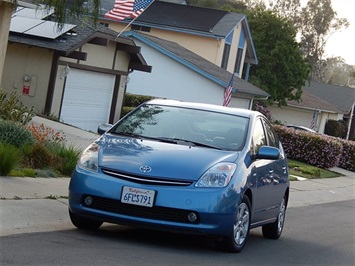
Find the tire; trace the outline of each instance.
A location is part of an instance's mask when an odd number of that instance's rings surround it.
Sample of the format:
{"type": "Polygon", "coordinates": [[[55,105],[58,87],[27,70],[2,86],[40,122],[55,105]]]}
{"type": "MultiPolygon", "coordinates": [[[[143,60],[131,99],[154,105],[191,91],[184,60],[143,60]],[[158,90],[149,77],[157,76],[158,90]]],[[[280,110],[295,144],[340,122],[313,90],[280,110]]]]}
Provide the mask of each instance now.
{"type": "Polygon", "coordinates": [[[247,241],[249,233],[250,228],[251,212],[250,202],[247,196],[244,195],[242,201],[238,206],[232,231],[232,233],[226,237],[225,236],[222,240],[216,241],[216,245],[220,250],[233,253],[238,253],[242,251],[247,241]]]}
{"type": "Polygon", "coordinates": [[[283,229],[285,221],[286,209],[286,197],[284,197],[281,202],[278,215],[276,221],[273,223],[262,226],[262,233],[265,238],[273,239],[277,239],[281,236],[283,229]]]}
{"type": "Polygon", "coordinates": [[[69,210],[69,214],[70,218],[71,221],[74,226],[80,229],[91,230],[96,230],[101,226],[103,222],[87,218],[82,217],[75,214],[69,210]]]}

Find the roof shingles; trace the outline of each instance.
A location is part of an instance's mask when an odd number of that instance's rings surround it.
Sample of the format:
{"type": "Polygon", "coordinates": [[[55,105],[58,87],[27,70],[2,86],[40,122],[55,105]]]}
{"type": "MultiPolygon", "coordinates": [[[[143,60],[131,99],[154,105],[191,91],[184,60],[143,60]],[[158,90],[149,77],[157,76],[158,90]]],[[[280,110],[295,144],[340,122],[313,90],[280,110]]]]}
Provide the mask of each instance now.
{"type": "MultiPolygon", "coordinates": [[[[217,79],[226,84],[228,84],[231,78],[231,73],[216,65],[196,54],[174,42],[168,41],[151,35],[134,32],[131,32],[132,36],[139,36],[147,41],[155,44],[163,49],[187,62],[195,66],[199,69],[205,72],[216,79],[217,79]]],[[[269,96],[269,94],[261,89],[246,81],[235,76],[234,81],[234,87],[237,92],[248,94],[256,97],[265,98],[269,96]]]]}

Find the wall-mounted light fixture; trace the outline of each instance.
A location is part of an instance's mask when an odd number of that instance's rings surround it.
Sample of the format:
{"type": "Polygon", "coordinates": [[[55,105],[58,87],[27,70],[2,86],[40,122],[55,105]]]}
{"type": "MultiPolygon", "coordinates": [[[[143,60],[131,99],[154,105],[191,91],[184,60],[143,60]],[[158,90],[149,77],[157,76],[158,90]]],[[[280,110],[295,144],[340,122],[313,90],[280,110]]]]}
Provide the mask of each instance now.
{"type": "Polygon", "coordinates": [[[26,82],[30,82],[31,80],[31,76],[29,75],[25,75],[23,78],[24,81],[26,82]]]}

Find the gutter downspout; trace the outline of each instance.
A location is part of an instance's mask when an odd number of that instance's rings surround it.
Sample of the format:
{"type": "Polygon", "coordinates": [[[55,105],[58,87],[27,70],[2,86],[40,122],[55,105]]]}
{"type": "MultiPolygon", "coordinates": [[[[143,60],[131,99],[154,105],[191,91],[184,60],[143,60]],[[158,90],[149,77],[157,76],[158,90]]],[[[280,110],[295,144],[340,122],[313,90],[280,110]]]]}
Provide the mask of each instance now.
{"type": "Polygon", "coordinates": [[[346,138],[348,141],[349,139],[349,137],[350,133],[353,120],[354,113],[355,103],[354,103],[351,109],[350,116],[349,120],[347,133],[346,138]]]}

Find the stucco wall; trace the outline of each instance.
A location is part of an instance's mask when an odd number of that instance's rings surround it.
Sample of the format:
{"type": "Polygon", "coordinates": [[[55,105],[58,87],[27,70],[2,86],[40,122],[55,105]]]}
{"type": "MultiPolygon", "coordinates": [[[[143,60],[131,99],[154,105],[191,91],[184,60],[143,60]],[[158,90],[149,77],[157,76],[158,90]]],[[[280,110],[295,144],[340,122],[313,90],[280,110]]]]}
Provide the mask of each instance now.
{"type": "Polygon", "coordinates": [[[42,113],[44,109],[48,86],[49,79],[51,68],[51,64],[53,53],[47,49],[42,49],[35,47],[30,47],[26,45],[16,44],[8,45],[4,68],[2,84],[2,88],[10,93],[15,90],[21,97],[23,104],[29,107],[34,106],[37,113],[42,113]],[[24,86],[29,86],[29,94],[23,94],[23,90],[24,86]],[[24,76],[28,76],[31,80],[26,81],[24,76]]]}
{"type": "MultiPolygon", "coordinates": [[[[195,53],[209,61],[219,66],[221,66],[225,42],[225,39],[217,39],[209,37],[167,30],[152,28],[150,32],[141,32],[144,34],[148,34],[163,39],[175,42],[187,49],[195,53]]],[[[233,73],[236,57],[239,41],[241,29],[241,25],[239,25],[235,30],[233,37],[228,63],[227,70],[233,73]]],[[[120,32],[124,29],[124,25],[114,22],[110,22],[109,27],[115,31],[120,32]]],[[[245,43],[244,48],[244,53],[241,66],[243,67],[244,60],[245,56],[245,52],[247,48],[247,43],[245,43]]],[[[130,26],[129,28],[124,31],[130,30],[130,26]]],[[[241,67],[241,74],[243,69],[241,67]]]]}
{"type": "MultiPolygon", "coordinates": [[[[135,40],[136,44],[142,47],[142,53],[149,65],[153,65],[152,73],[145,73],[135,71],[129,75],[129,81],[127,87],[127,93],[139,94],[186,101],[201,102],[222,105],[224,94],[224,88],[211,81],[192,70],[172,59],[164,55],[152,48],[137,40],[135,40]]],[[[230,105],[231,106],[246,108],[249,106],[249,99],[235,99],[233,98],[230,105]]]]}
{"type": "Polygon", "coordinates": [[[3,68],[5,60],[7,47],[9,31],[11,19],[12,12],[15,7],[15,5],[11,5],[6,1],[0,1],[0,88],[2,83],[3,68]]]}
{"type": "MultiPolygon", "coordinates": [[[[280,108],[276,106],[272,106],[268,108],[271,111],[273,120],[276,120],[285,125],[288,124],[294,124],[303,126],[310,127],[314,112],[314,110],[303,109],[288,106],[280,108]]],[[[323,111],[317,111],[318,115],[315,130],[320,133],[324,133],[324,129],[326,121],[330,119],[335,120],[343,119],[341,114],[336,114],[323,111]]]]}

